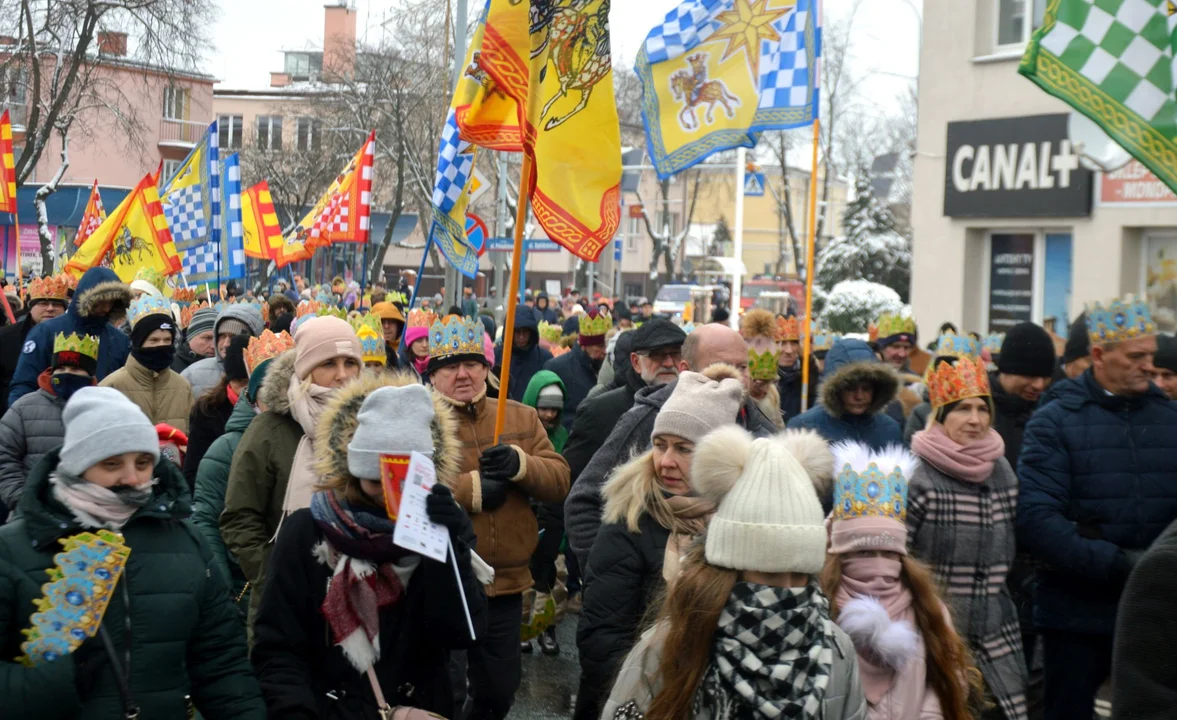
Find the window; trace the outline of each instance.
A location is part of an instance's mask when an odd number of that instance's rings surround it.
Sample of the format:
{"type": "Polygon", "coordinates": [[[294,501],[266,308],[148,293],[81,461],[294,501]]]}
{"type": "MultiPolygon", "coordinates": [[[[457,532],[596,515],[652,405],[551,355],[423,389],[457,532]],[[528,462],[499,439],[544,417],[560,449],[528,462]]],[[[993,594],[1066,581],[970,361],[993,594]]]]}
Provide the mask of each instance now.
{"type": "Polygon", "coordinates": [[[282,150],[282,116],[257,116],[257,125],[256,144],[258,148],[268,150],[282,150]]]}
{"type": "Polygon", "coordinates": [[[292,80],[301,81],[315,80],[322,72],[322,53],[288,52],[285,56],[285,64],[284,69],[286,74],[290,75],[292,80]]]}
{"type": "Polygon", "coordinates": [[[168,86],[164,88],[163,100],[163,117],[167,119],[182,120],[187,119],[190,106],[190,94],[187,88],[172,86],[168,86]]]}
{"type": "Polygon", "coordinates": [[[642,218],[630,216],[628,219],[628,226],[626,234],[626,251],[631,252],[636,251],[638,239],[645,235],[645,228],[642,218]]]}
{"type": "Polygon", "coordinates": [[[218,118],[219,146],[222,149],[239,149],[242,147],[243,135],[243,116],[239,115],[220,115],[218,118]]]}
{"type": "Polygon", "coordinates": [[[1047,0],[996,0],[998,8],[996,46],[1001,47],[1022,46],[1029,42],[1031,32],[1042,25],[1047,0]],[[1028,12],[1033,14],[1027,19],[1028,12]]]}
{"type": "Polygon", "coordinates": [[[1144,254],[1141,271],[1141,291],[1148,296],[1154,319],[1160,331],[1170,333],[1177,331],[1177,324],[1173,321],[1177,316],[1177,235],[1170,233],[1160,232],[1147,234],[1145,241],[1144,254]]]}
{"type": "Polygon", "coordinates": [[[166,187],[167,185],[176,174],[182,164],[182,160],[164,159],[163,162],[159,186],[162,188],[166,187]]]}
{"type": "Polygon", "coordinates": [[[321,147],[321,139],[322,125],[320,121],[307,117],[299,117],[296,122],[296,148],[301,151],[318,151],[321,147]]]}

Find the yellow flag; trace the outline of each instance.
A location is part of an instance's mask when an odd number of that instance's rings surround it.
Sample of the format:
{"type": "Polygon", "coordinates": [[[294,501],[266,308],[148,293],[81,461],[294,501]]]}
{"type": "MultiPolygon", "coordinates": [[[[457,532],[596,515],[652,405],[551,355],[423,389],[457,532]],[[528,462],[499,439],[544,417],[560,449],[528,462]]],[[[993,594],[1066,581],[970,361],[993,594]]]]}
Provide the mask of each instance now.
{"type": "Polygon", "coordinates": [[[279,222],[273,204],[267,181],[262,181],[241,193],[243,228],[243,243],[246,256],[261,259],[274,259],[274,250],[280,249],[283,244],[279,222]]]}
{"type": "Polygon", "coordinates": [[[108,264],[124,282],[131,282],[142,269],[148,268],[166,276],[180,271],[181,264],[164,215],[152,174],[147,174],[138,185],[77,250],[66,265],[66,270],[79,278],[87,269],[100,264],[108,264]]]}

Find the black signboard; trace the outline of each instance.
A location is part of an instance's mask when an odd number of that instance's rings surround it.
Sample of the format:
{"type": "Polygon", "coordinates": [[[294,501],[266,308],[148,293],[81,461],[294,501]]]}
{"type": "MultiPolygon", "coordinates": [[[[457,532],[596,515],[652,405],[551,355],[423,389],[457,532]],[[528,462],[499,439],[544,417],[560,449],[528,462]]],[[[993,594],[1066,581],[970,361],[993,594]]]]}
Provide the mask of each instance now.
{"type": "Polygon", "coordinates": [[[992,234],[991,239],[989,309],[989,333],[1005,332],[1019,323],[1032,320],[1035,236],[1031,234],[992,234]]]}
{"type": "Polygon", "coordinates": [[[1054,114],[1011,118],[948,123],[947,134],[944,215],[951,217],[1085,217],[1091,214],[1093,173],[1082,167],[1067,135],[1067,114],[1054,114]]]}

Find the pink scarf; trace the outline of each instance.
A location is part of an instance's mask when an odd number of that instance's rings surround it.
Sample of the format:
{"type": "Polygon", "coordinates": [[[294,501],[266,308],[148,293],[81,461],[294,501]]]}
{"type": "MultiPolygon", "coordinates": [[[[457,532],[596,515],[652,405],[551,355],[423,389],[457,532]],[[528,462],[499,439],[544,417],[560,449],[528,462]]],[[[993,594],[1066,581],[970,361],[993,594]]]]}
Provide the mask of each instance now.
{"type": "Polygon", "coordinates": [[[981,484],[992,475],[994,462],[1005,454],[1004,441],[994,429],[990,428],[987,434],[979,440],[968,445],[962,446],[951,439],[941,425],[936,423],[927,430],[916,432],[912,439],[911,447],[916,454],[944,473],[966,482],[981,484]]]}
{"type": "MultiPolygon", "coordinates": [[[[843,609],[851,599],[869,597],[875,599],[885,608],[892,622],[906,621],[914,627],[915,623],[911,592],[900,579],[902,565],[900,560],[883,557],[844,557],[842,580],[836,595],[838,606],[843,609]]],[[[876,664],[876,658],[862,648],[857,648],[861,683],[866,698],[871,705],[875,705],[890,692],[897,681],[915,683],[914,687],[904,689],[917,690],[921,699],[926,676],[922,643],[919,655],[898,671],[884,664],[876,664]]]]}

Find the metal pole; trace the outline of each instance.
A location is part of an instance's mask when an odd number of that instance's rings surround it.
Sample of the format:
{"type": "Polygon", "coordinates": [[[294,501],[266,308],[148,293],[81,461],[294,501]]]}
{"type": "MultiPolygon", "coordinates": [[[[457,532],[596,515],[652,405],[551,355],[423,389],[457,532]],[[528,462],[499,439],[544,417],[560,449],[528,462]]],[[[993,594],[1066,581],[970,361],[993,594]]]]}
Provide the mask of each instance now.
{"type": "Polygon", "coordinates": [[[802,363],[802,387],[801,406],[802,412],[808,409],[809,372],[812,334],[812,322],[811,317],[814,273],[813,269],[815,246],[816,220],[818,185],[817,179],[820,132],[820,120],[815,117],[813,125],[813,144],[810,183],[810,199],[805,271],[806,277],[805,316],[804,321],[802,363]]]}
{"type": "MultiPolygon", "coordinates": [[[[744,220],[744,188],[746,168],[746,148],[740,147],[737,154],[736,196],[735,221],[733,243],[733,257],[742,262],[744,220]]],[[[738,272],[733,274],[730,307],[730,324],[733,329],[739,329],[742,286],[742,276],[738,272]]]]}
{"type": "MultiPolygon", "coordinates": [[[[507,237],[505,232],[508,220],[508,189],[507,162],[505,153],[496,153],[498,164],[498,175],[499,193],[497,227],[496,236],[501,237],[507,237]]],[[[493,254],[495,300],[500,305],[504,305],[505,299],[509,297],[504,278],[507,255],[501,251],[493,254]]],[[[496,322],[502,319],[496,314],[496,322]]]]}

